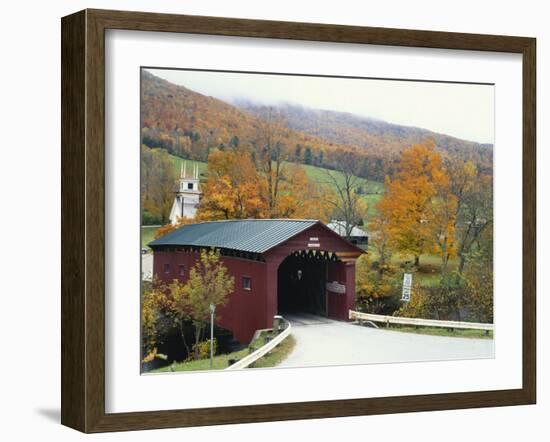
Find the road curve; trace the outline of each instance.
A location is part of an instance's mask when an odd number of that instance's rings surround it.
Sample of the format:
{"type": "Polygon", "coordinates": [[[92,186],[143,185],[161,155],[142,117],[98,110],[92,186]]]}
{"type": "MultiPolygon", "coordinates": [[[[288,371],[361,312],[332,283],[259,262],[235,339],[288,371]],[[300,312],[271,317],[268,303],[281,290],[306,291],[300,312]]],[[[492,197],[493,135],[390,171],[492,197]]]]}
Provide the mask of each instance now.
{"type": "Polygon", "coordinates": [[[490,358],[494,358],[494,339],[475,339],[433,336],[371,328],[347,322],[342,322],[307,314],[289,315],[284,316],[292,325],[292,334],[296,341],[295,349],[277,367],[297,367],[358,364],[409,362],[490,358]]]}

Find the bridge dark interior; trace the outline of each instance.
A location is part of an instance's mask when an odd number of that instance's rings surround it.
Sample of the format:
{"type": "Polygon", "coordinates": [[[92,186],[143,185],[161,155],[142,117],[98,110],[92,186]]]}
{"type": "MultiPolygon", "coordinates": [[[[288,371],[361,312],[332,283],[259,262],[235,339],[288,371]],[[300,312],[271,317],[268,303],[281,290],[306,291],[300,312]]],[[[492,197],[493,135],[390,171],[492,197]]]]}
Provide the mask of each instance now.
{"type": "Polygon", "coordinates": [[[279,314],[305,312],[320,315],[327,316],[327,304],[326,291],[327,269],[328,261],[319,257],[313,257],[302,254],[295,254],[286,258],[280,265],[278,271],[278,310],[279,314]]]}

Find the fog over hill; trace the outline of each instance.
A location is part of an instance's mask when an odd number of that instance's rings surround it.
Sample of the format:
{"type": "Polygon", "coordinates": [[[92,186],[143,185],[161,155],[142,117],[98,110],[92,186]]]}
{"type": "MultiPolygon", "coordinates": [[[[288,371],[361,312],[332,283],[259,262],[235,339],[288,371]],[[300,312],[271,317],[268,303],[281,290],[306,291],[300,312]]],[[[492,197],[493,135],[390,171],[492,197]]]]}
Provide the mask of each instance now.
{"type": "MultiPolygon", "coordinates": [[[[314,109],[292,104],[278,104],[270,106],[283,117],[282,121],[288,128],[284,141],[290,161],[329,168],[337,168],[342,154],[347,152],[353,155],[361,166],[361,175],[373,180],[383,181],[385,175],[391,175],[397,158],[404,148],[433,139],[439,151],[452,156],[458,156],[472,160],[482,169],[490,172],[492,168],[492,145],[468,141],[420,128],[405,126],[343,112],[328,110],[314,109]]],[[[180,157],[205,161],[212,148],[240,147],[254,151],[257,147],[258,131],[266,112],[266,106],[242,99],[235,100],[231,103],[201,94],[181,85],[173,84],[144,70],[142,74],[142,103],[141,107],[142,143],[149,147],[161,147],[180,157]]]]}
{"type": "MultiPolygon", "coordinates": [[[[320,109],[314,109],[290,103],[284,103],[272,106],[280,111],[285,118],[290,128],[317,136],[336,144],[343,144],[367,148],[388,143],[388,147],[415,144],[424,142],[427,138],[433,138],[440,150],[455,151],[477,149],[481,150],[492,150],[492,144],[485,144],[464,140],[447,135],[434,132],[426,129],[395,124],[378,119],[356,115],[351,113],[320,109]]],[[[246,99],[235,99],[232,104],[244,111],[260,115],[266,104],[258,104],[246,99]]]]}

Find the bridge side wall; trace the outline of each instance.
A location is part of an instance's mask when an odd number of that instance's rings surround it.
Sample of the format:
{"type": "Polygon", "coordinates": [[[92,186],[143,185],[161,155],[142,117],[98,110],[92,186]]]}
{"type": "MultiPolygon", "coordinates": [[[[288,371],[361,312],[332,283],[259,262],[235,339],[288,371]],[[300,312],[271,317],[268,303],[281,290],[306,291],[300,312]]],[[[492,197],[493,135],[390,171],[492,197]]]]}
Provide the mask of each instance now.
{"type": "Polygon", "coordinates": [[[341,320],[348,320],[348,311],[354,309],[355,305],[355,261],[341,262],[330,263],[328,270],[328,282],[336,282],[345,286],[345,293],[337,293],[327,290],[328,304],[328,317],[341,320]]]}
{"type": "MultiPolygon", "coordinates": [[[[267,292],[266,263],[240,258],[222,256],[221,260],[227,268],[230,275],[234,277],[235,285],[234,291],[228,297],[228,301],[226,305],[218,308],[216,315],[216,325],[231,331],[237,341],[245,344],[249,342],[256,330],[271,327],[273,315],[268,315],[267,292]],[[251,290],[246,290],[243,286],[243,277],[251,278],[251,290]]],[[[188,279],[190,271],[200,257],[199,252],[183,251],[154,251],[154,259],[153,274],[161,281],[168,283],[175,279],[185,283],[188,279]],[[180,275],[180,266],[184,266],[184,275],[180,275]],[[165,264],[168,264],[169,272],[165,271],[165,264]]]]}

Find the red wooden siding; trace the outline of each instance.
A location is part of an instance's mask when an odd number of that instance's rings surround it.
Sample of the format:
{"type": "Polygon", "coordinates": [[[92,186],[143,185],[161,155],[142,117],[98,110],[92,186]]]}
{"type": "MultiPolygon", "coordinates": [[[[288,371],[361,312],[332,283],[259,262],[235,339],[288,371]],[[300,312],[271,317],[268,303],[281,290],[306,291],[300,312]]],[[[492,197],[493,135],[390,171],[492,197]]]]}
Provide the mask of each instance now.
{"type": "MultiPolygon", "coordinates": [[[[256,329],[266,328],[266,318],[257,312],[266,312],[266,264],[261,262],[223,256],[222,261],[235,280],[235,287],[234,292],[230,294],[228,302],[225,306],[219,308],[216,315],[216,320],[218,325],[233,332],[235,339],[241,342],[249,342],[256,329]],[[251,278],[252,290],[243,290],[242,285],[242,276],[247,276],[251,278]]],[[[189,271],[195,264],[200,255],[198,252],[192,252],[176,251],[172,252],[160,251],[154,251],[154,260],[153,273],[160,281],[169,282],[175,279],[185,282],[189,276],[189,271]],[[184,277],[179,276],[179,265],[185,265],[186,272],[184,277]],[[164,273],[164,267],[168,263],[172,272],[168,274],[164,273]]]]}

